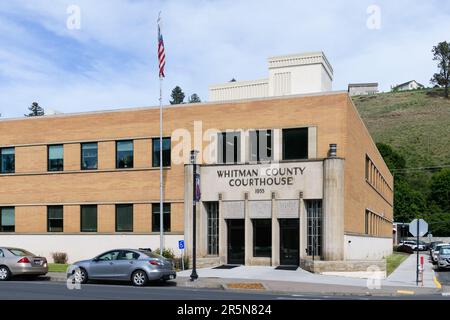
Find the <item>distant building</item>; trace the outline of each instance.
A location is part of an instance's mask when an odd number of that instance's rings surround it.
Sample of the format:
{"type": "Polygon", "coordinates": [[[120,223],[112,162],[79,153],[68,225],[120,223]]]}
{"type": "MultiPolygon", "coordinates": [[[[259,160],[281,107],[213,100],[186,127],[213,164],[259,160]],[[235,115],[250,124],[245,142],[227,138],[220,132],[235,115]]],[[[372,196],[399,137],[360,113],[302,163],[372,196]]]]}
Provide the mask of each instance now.
{"type": "Polygon", "coordinates": [[[264,79],[245,81],[232,81],[225,83],[209,86],[209,101],[213,102],[246,99],[274,97],[279,96],[328,92],[332,90],[333,70],[331,66],[323,52],[306,53],[272,57],[268,59],[269,77],[264,79]]]}
{"type": "Polygon", "coordinates": [[[420,89],[424,88],[424,85],[421,84],[414,80],[412,80],[398,85],[392,86],[391,87],[392,91],[404,91],[411,90],[420,89]]]}
{"type": "Polygon", "coordinates": [[[350,96],[363,95],[370,95],[378,93],[378,83],[355,83],[353,84],[349,84],[348,87],[348,92],[350,96]]]}

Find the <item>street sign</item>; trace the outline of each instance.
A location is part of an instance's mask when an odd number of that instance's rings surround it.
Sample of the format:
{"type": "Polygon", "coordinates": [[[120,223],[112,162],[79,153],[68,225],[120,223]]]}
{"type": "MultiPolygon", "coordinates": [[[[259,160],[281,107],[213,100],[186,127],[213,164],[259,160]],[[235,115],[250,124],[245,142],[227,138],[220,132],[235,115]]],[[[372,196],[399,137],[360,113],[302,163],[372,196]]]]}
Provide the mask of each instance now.
{"type": "Polygon", "coordinates": [[[184,241],[185,240],[179,240],[178,243],[178,248],[181,250],[183,250],[185,246],[184,241]]]}
{"type": "Polygon", "coordinates": [[[428,231],[428,225],[426,221],[422,219],[414,219],[409,225],[409,232],[415,237],[423,237],[428,231]],[[417,224],[418,222],[418,226],[417,224]]]}

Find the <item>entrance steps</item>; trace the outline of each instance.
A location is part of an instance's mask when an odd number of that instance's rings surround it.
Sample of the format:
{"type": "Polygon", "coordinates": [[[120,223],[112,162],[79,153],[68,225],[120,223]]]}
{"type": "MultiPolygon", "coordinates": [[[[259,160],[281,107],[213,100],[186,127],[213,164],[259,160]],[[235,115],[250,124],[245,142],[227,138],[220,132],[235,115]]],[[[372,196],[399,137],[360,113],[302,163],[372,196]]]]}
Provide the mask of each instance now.
{"type": "Polygon", "coordinates": [[[202,268],[215,267],[221,265],[219,257],[198,257],[196,262],[197,266],[197,268],[202,268]]]}

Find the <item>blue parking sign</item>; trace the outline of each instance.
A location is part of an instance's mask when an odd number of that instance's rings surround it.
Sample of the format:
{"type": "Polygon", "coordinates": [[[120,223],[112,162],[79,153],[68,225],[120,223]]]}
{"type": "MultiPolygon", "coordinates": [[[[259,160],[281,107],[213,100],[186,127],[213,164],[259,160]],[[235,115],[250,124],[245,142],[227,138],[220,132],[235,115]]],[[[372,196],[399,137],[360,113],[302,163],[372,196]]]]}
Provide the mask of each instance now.
{"type": "Polygon", "coordinates": [[[178,242],[178,246],[180,250],[184,249],[185,243],[184,245],[184,240],[179,240],[178,242]]]}

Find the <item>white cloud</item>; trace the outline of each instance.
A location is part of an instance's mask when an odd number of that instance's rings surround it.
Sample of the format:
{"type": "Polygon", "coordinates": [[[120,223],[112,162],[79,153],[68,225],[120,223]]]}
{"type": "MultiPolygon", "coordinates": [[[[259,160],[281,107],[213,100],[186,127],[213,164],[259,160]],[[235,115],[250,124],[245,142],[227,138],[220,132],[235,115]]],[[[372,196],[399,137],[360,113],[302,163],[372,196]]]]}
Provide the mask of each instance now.
{"type": "Polygon", "coordinates": [[[227,81],[234,77],[241,80],[267,77],[266,58],[271,55],[320,50],[326,53],[335,70],[334,89],[346,89],[347,83],[358,81],[378,81],[385,91],[392,84],[416,78],[427,85],[435,66],[431,58],[430,50],[437,42],[446,40],[450,26],[450,6],[439,1],[375,1],[381,8],[381,30],[370,30],[366,27],[367,7],[375,2],[358,0],[348,1],[256,1],[196,0],[186,1],[90,0],[34,1],[19,0],[2,4],[0,11],[0,112],[7,116],[21,116],[31,102],[38,101],[44,106],[66,112],[158,104],[158,90],[156,48],[156,18],[159,11],[163,10],[163,32],[165,39],[167,59],[167,77],[164,83],[166,103],[173,87],[179,84],[189,95],[196,91],[205,101],[209,84],[227,81]],[[73,3],[81,7],[81,30],[66,29],[67,7],[73,3]]]}

